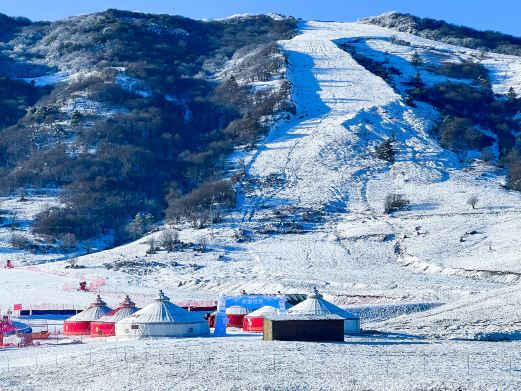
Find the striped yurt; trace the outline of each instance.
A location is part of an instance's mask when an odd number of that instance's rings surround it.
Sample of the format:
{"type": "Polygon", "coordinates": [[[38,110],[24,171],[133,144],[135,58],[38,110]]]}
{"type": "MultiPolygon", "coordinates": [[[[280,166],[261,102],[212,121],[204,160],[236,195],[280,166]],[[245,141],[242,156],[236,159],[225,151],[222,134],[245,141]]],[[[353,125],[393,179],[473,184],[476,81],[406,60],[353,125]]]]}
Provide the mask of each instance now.
{"type": "Polygon", "coordinates": [[[205,336],[209,335],[209,329],[207,321],[203,318],[203,314],[199,312],[190,312],[170,302],[170,299],[161,291],[159,291],[159,296],[150,304],[126,318],[117,322],[115,328],[117,338],[174,337],[188,337],[205,336]]]}
{"type": "Polygon", "coordinates": [[[129,296],[127,295],[117,308],[112,311],[111,312],[95,321],[91,322],[91,327],[90,331],[92,337],[101,337],[112,336],[116,335],[115,332],[115,323],[120,320],[124,319],[128,317],[139,310],[129,296]]]}
{"type": "Polygon", "coordinates": [[[63,328],[65,335],[90,335],[91,326],[91,322],[97,320],[112,311],[101,298],[99,294],[94,302],[87,309],[81,312],[64,321],[63,328]]]}

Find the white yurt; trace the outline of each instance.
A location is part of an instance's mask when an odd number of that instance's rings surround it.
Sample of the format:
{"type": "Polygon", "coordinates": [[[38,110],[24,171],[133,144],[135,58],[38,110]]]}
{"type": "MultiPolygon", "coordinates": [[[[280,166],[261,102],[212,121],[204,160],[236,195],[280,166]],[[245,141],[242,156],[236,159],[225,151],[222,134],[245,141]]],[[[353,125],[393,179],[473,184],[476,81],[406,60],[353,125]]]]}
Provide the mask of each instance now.
{"type": "Polygon", "coordinates": [[[356,334],[360,333],[360,318],[347,311],[325,300],[315,287],[314,292],[307,296],[307,299],[287,310],[287,315],[324,315],[335,314],[344,318],[344,333],[349,334],[356,334]]]}
{"type": "Polygon", "coordinates": [[[154,302],[124,319],[116,322],[115,331],[117,337],[139,338],[152,337],[186,337],[205,336],[209,335],[209,328],[207,322],[203,317],[202,313],[194,312],[190,312],[170,302],[170,300],[160,289],[158,298],[154,299],[154,302]]]}

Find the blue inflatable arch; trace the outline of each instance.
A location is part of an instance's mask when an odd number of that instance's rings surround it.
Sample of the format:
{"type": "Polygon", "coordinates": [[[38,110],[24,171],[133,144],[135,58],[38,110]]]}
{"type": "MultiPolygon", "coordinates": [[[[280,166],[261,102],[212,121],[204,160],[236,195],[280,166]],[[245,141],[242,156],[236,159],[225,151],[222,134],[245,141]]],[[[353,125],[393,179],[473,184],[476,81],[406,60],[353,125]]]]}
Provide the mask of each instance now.
{"type": "Polygon", "coordinates": [[[226,308],[232,306],[240,306],[251,310],[255,310],[264,306],[271,306],[277,308],[281,315],[285,314],[286,308],[286,299],[285,295],[280,295],[276,296],[270,295],[245,295],[244,294],[237,296],[222,296],[219,298],[215,323],[214,336],[226,336],[226,328],[228,321],[226,314],[226,308]]]}

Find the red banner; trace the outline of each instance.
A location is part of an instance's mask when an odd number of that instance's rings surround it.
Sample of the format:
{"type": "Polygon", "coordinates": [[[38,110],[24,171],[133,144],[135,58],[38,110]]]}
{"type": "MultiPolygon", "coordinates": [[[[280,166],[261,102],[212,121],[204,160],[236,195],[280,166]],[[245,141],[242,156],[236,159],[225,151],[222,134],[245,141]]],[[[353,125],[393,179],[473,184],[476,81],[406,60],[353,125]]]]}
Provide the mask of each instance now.
{"type": "Polygon", "coordinates": [[[14,304],[13,306],[13,310],[18,311],[22,310],[22,304],[14,304]]]}

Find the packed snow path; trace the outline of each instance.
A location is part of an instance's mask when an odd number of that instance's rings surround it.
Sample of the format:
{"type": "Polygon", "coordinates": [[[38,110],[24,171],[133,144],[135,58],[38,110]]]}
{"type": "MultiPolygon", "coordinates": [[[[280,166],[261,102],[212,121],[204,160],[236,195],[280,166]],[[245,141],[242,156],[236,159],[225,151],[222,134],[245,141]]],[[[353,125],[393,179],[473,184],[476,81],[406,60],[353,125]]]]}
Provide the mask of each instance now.
{"type": "MultiPolygon", "coordinates": [[[[304,207],[314,207],[347,197],[347,186],[342,181],[358,171],[359,167],[356,161],[352,161],[346,149],[352,149],[358,140],[355,133],[346,131],[345,122],[352,119],[363,110],[378,106],[383,106],[399,100],[399,96],[381,79],[374,76],[362,67],[329,38],[314,32],[312,28],[305,26],[302,34],[283,44],[289,59],[289,79],[293,86],[293,98],[297,106],[297,119],[280,127],[272,132],[251,162],[249,172],[252,177],[264,179],[270,176],[280,176],[285,185],[264,196],[263,202],[270,202],[271,206],[287,203],[304,207]]],[[[253,208],[259,207],[259,202],[255,197],[253,208]]]]}
{"type": "Polygon", "coordinates": [[[434,171],[424,173],[440,180],[443,174],[436,169],[444,169],[453,164],[451,156],[436,145],[425,132],[436,114],[425,108],[417,114],[402,102],[401,98],[384,80],[370,72],[360,65],[347,53],[339,48],[334,41],[354,36],[374,34],[374,27],[355,24],[319,23],[310,22],[302,26],[302,34],[282,44],[289,60],[289,79],[293,86],[292,94],[298,110],[296,120],[285,124],[273,130],[250,162],[248,174],[264,186],[251,196],[250,217],[261,206],[274,206],[286,203],[302,207],[341,206],[347,202],[352,210],[365,210],[369,208],[365,186],[367,181],[388,168],[385,162],[379,161],[370,152],[377,143],[394,136],[402,143],[400,160],[422,163],[434,171]],[[266,189],[265,185],[271,176],[281,179],[273,189],[266,189]]]}

